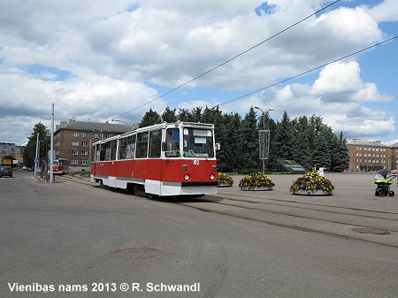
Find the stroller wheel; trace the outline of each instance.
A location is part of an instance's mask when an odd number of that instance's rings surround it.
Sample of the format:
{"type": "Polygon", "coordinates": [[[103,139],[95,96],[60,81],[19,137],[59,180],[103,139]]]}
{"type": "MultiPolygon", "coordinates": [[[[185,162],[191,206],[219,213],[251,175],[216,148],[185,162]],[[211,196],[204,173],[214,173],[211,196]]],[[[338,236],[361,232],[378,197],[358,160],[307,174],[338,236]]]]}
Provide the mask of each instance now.
{"type": "Polygon", "coordinates": [[[380,192],[377,190],[376,189],[375,194],[376,196],[380,196],[380,192]]]}
{"type": "Polygon", "coordinates": [[[394,191],[389,191],[389,196],[392,197],[395,195],[394,191]]]}

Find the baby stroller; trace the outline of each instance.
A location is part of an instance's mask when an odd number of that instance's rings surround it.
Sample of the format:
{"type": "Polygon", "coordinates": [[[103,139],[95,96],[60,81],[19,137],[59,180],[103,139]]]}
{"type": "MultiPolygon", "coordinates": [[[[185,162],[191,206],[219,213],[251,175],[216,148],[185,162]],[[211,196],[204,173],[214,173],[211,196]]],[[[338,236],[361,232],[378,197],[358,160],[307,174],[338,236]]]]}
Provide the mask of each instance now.
{"type": "Polygon", "coordinates": [[[377,196],[381,196],[381,197],[389,195],[391,198],[395,195],[394,191],[390,190],[390,186],[393,182],[393,181],[397,176],[397,175],[396,171],[392,171],[390,176],[386,177],[388,173],[387,170],[383,170],[379,172],[378,172],[374,179],[374,183],[378,185],[375,191],[375,195],[377,196]]]}

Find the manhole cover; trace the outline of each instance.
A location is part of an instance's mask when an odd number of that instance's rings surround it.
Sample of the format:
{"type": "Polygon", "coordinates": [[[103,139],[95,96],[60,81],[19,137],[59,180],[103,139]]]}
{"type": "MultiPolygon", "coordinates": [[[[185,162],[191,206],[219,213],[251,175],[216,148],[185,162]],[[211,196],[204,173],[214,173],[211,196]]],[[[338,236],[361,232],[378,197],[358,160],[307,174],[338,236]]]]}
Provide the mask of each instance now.
{"type": "Polygon", "coordinates": [[[353,228],[353,231],[358,233],[365,234],[371,234],[382,235],[386,235],[390,234],[390,232],[386,230],[374,228],[368,228],[364,227],[366,228],[353,228]]]}
{"type": "Polygon", "coordinates": [[[142,248],[128,248],[115,251],[113,254],[114,257],[124,259],[145,259],[155,257],[161,254],[161,251],[157,249],[141,247],[142,248]]]}

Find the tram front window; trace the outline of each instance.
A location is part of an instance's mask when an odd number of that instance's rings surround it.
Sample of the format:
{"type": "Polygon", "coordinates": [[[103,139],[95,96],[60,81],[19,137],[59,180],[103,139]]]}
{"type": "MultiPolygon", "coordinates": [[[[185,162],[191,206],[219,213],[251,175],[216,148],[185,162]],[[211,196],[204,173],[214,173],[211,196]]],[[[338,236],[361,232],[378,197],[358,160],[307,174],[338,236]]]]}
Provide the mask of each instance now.
{"type": "Polygon", "coordinates": [[[208,129],[204,129],[184,128],[183,133],[183,145],[184,157],[210,158],[214,158],[214,151],[213,138],[212,131],[208,129]]]}
{"type": "Polygon", "coordinates": [[[180,155],[180,138],[179,129],[177,128],[170,128],[166,130],[166,141],[165,156],[168,157],[179,157],[180,155]]]}

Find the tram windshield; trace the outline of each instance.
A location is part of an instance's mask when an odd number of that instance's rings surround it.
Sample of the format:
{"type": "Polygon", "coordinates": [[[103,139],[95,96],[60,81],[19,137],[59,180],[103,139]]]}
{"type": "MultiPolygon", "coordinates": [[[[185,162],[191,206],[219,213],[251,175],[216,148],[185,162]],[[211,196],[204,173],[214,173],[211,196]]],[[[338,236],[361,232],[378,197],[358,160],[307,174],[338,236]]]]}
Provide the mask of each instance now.
{"type": "Polygon", "coordinates": [[[214,158],[214,150],[212,130],[207,129],[185,128],[183,130],[183,156],[186,157],[209,158],[214,158]]]}
{"type": "Polygon", "coordinates": [[[179,129],[177,128],[168,128],[166,132],[166,141],[165,156],[168,157],[179,157],[180,155],[180,136],[179,129]]]}

